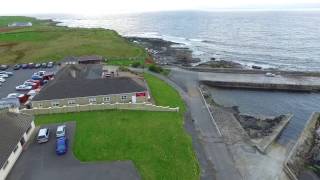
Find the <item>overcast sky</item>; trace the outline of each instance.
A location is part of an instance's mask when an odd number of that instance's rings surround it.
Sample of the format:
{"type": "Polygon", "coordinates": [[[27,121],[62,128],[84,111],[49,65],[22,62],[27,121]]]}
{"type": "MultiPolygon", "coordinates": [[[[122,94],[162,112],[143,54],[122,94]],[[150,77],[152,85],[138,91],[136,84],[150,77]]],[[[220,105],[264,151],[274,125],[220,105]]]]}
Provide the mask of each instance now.
{"type": "Polygon", "coordinates": [[[179,10],[209,10],[234,9],[252,8],[265,9],[290,9],[313,8],[320,8],[320,0],[0,0],[0,14],[5,14],[9,15],[18,14],[48,14],[52,13],[59,14],[61,13],[66,14],[74,14],[93,15],[113,13],[128,13],[135,12],[156,11],[179,10]]]}

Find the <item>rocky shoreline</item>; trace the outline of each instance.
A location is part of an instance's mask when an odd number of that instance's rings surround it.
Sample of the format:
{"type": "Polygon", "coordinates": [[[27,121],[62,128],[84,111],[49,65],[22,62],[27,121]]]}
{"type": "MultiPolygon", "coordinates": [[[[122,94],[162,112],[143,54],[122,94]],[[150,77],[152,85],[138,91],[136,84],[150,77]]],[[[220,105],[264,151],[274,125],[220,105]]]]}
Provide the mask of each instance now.
{"type": "Polygon", "coordinates": [[[229,68],[240,69],[245,68],[239,63],[223,60],[219,60],[212,56],[208,62],[200,63],[202,61],[198,58],[193,58],[192,52],[189,48],[185,47],[181,44],[157,38],[152,38],[130,37],[126,37],[129,41],[140,45],[144,47],[153,58],[155,62],[160,65],[179,65],[188,67],[195,63],[199,63],[196,67],[205,68],[229,68]]]}

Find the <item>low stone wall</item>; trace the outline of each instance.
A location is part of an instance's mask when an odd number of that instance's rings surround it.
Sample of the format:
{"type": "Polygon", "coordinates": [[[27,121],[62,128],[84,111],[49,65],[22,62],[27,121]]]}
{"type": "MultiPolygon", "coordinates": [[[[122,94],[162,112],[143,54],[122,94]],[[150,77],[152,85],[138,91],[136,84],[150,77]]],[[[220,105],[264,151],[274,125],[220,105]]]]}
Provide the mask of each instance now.
{"type": "Polygon", "coordinates": [[[264,69],[260,70],[252,69],[241,69],[223,68],[212,68],[194,67],[185,67],[181,66],[181,68],[188,70],[200,72],[205,72],[224,73],[228,73],[247,74],[264,74],[268,72],[270,72],[276,74],[286,75],[301,76],[320,76],[320,73],[318,72],[314,72],[292,71],[271,70],[264,69]]]}
{"type": "Polygon", "coordinates": [[[300,172],[304,167],[306,154],[308,153],[312,145],[313,137],[313,133],[315,129],[316,124],[320,115],[320,113],[313,113],[313,114],[305,126],[305,127],[298,140],[289,154],[284,166],[284,170],[287,174],[290,179],[293,180],[298,180],[298,176],[300,172]]]}
{"type": "Polygon", "coordinates": [[[159,106],[157,106],[152,104],[142,103],[131,104],[133,103],[117,103],[113,104],[93,104],[83,105],[67,106],[59,107],[45,108],[41,108],[25,109],[19,110],[23,113],[31,114],[35,115],[48,114],[68,113],[72,112],[93,111],[101,110],[114,109],[131,110],[152,111],[174,112],[178,112],[180,108],[174,108],[159,106]]]}
{"type": "Polygon", "coordinates": [[[294,91],[308,91],[306,92],[315,91],[320,91],[320,86],[308,85],[303,85],[283,84],[277,84],[263,83],[259,83],[239,82],[235,82],[217,81],[202,81],[200,82],[209,86],[218,87],[230,88],[249,89],[254,89],[271,90],[275,90],[294,91]]]}

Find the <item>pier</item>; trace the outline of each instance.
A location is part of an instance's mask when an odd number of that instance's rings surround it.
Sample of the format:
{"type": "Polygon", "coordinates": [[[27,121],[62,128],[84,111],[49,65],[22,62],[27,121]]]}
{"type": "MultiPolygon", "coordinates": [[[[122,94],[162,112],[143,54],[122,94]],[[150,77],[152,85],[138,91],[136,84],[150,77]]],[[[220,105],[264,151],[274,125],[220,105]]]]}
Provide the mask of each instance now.
{"type": "Polygon", "coordinates": [[[273,77],[269,77],[265,75],[265,73],[244,70],[242,71],[230,71],[222,72],[224,71],[214,72],[198,72],[199,81],[210,86],[216,87],[233,88],[255,89],[272,90],[299,91],[320,91],[320,77],[316,74],[304,73],[284,72],[278,73],[273,77]]]}

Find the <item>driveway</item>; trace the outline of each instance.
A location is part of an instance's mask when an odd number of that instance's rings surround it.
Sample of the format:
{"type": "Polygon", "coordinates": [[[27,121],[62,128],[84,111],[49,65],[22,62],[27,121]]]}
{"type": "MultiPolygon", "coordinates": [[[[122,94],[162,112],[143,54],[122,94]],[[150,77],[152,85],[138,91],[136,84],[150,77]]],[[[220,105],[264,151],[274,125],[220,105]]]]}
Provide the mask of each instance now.
{"type": "Polygon", "coordinates": [[[6,180],[79,180],[124,180],[131,179],[129,180],[141,179],[134,165],[131,161],[101,162],[84,163],[78,160],[73,156],[72,149],[76,124],[75,122],[69,122],[66,129],[69,140],[69,148],[67,154],[58,157],[55,153],[55,132],[58,124],[45,125],[44,127],[49,127],[51,131],[51,136],[49,142],[42,144],[37,144],[34,137],[26,149],[17,161],[6,180]]]}

